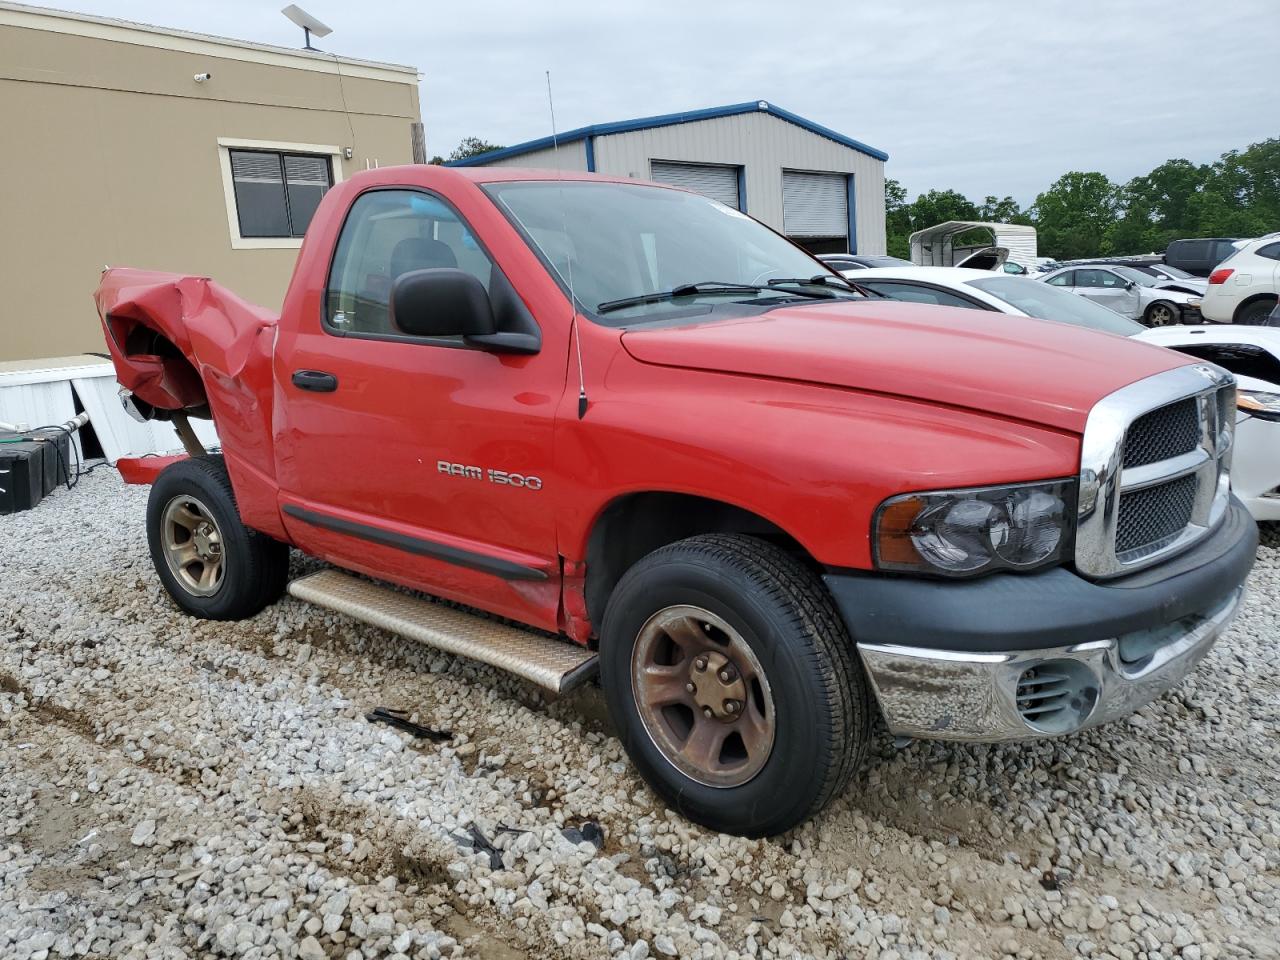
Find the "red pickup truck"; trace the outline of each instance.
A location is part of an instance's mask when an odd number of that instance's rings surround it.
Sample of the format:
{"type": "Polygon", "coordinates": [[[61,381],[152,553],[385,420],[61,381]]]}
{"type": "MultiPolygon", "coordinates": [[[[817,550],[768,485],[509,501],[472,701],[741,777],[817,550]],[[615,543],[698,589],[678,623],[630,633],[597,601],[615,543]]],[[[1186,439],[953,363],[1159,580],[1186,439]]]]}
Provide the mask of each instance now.
{"type": "Polygon", "coordinates": [[[895,736],[996,740],[1065,734],[1128,714],[1184,677],[1231,621],[1256,550],[1256,527],[1228,489],[1235,391],[1230,374],[1177,353],[1063,324],[868,298],[783,237],[737,211],[680,189],[590,175],[416,166],[363,172],[330,190],[313,217],[279,318],[203,278],[109,269],[95,295],[127,406],[141,416],[173,420],[192,455],[152,475],[147,530],[157,573],[178,605],[200,618],[249,618],[284,592],[508,670],[560,693],[598,672],[618,733],[643,776],[677,810],[716,829],[754,835],[780,833],[822,808],[858,770],[877,713],[895,736]],[[290,545],[334,566],[286,584],[290,545]],[[189,429],[189,416],[214,418],[222,453],[208,456],[189,429]]]}

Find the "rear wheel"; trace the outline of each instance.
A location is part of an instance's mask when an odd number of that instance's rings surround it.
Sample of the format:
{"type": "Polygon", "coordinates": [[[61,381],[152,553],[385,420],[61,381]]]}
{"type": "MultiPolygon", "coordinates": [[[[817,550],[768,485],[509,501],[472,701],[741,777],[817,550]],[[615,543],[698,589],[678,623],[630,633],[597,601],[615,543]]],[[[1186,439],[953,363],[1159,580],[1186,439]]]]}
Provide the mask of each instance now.
{"type": "Polygon", "coordinates": [[[1180,310],[1172,304],[1162,301],[1151,304],[1147,309],[1144,316],[1144,322],[1149,327],[1161,327],[1175,325],[1180,322],[1180,310]]]}
{"type": "Polygon", "coordinates": [[[1258,300],[1245,305],[1240,309],[1235,318],[1234,322],[1241,325],[1266,325],[1270,315],[1276,304],[1276,300],[1258,300]]]}
{"type": "Polygon", "coordinates": [[[289,547],[245,526],[240,518],[231,484],[222,457],[210,456],[179,461],[165,469],[152,487],[147,508],[148,543],[155,568],[169,595],[184,611],[204,619],[233,620],[251,617],[280,596],[288,578],[289,547]]]}
{"type": "Polygon", "coordinates": [[[818,811],[845,786],[865,755],[870,725],[870,704],[866,683],[843,624],[819,578],[781,550],[754,537],[706,534],[663,547],[641,560],[624,575],[610,599],[602,627],[601,676],[611,716],[634,763],[651,787],[671,806],[690,819],[717,830],[749,836],[773,835],[792,828],[818,811]]]}

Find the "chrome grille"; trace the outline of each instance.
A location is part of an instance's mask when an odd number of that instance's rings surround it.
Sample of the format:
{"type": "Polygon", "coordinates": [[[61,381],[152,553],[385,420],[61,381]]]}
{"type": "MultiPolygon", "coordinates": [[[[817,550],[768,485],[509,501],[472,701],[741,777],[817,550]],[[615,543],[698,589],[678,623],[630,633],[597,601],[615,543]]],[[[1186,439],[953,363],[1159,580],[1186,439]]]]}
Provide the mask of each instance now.
{"type": "Polygon", "coordinates": [[[1234,380],[1226,371],[1208,364],[1191,364],[1148,377],[1102,398],[1090,412],[1082,440],[1078,517],[1075,557],[1077,570],[1086,576],[1111,577],[1138,570],[1193,544],[1216,526],[1226,510],[1229,497],[1228,471],[1235,412],[1234,380]]]}
{"type": "Polygon", "coordinates": [[[1116,554],[1122,558],[1135,551],[1157,549],[1184,529],[1191,521],[1197,487],[1196,476],[1186,475],[1168,483],[1120,494],[1116,534],[1116,554]]]}
{"type": "Polygon", "coordinates": [[[1123,467],[1127,468],[1152,464],[1194,450],[1200,439],[1200,421],[1197,398],[1191,397],[1184,400],[1161,407],[1137,418],[1129,428],[1124,441],[1123,467]]]}

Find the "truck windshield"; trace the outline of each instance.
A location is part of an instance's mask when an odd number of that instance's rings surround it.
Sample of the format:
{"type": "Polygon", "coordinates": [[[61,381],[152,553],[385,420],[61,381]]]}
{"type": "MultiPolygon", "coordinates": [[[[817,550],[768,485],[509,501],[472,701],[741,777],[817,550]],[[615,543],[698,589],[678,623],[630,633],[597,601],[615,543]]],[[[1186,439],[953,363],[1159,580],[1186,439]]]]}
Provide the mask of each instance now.
{"type": "Polygon", "coordinates": [[[732,303],[768,305],[796,300],[861,299],[859,294],[845,286],[841,277],[775,232],[736,210],[696,194],[649,185],[565,180],[495,182],[483,187],[560,279],[599,321],[621,325],[671,316],[695,303],[702,310],[719,310],[732,303]]]}

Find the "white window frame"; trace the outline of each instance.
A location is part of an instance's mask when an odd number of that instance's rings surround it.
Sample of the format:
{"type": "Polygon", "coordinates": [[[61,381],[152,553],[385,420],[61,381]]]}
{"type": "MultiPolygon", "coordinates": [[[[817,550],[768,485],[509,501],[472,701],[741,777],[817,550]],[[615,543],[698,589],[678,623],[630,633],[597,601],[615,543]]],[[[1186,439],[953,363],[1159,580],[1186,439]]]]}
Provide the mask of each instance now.
{"type": "Polygon", "coordinates": [[[230,240],[232,249],[300,249],[303,237],[259,238],[241,236],[230,157],[230,151],[234,149],[245,149],[321,155],[329,156],[332,182],[335,187],[343,178],[342,161],[343,157],[342,148],[330,145],[228,138],[218,137],[217,143],[228,222],[230,240]]]}

